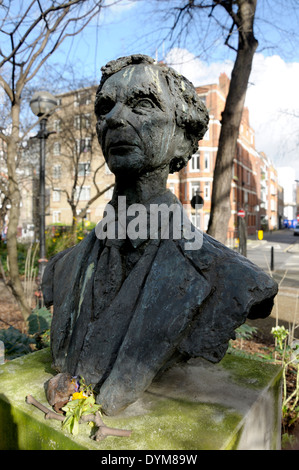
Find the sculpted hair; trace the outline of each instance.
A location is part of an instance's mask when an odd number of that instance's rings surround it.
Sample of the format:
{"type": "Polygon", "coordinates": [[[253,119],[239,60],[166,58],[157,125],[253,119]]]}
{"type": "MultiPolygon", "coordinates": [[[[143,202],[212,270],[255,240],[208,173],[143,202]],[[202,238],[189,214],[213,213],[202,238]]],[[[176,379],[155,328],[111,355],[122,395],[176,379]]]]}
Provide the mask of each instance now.
{"type": "Polygon", "coordinates": [[[148,56],[140,54],[136,54],[125,57],[120,57],[119,59],[111,61],[101,68],[102,74],[101,80],[96,94],[95,109],[97,108],[97,96],[106,80],[111,76],[126,67],[139,64],[151,65],[159,67],[161,72],[164,76],[167,84],[175,100],[175,116],[177,125],[185,130],[185,135],[190,144],[188,151],[185,154],[173,159],[170,163],[169,169],[170,173],[178,171],[186,165],[188,161],[198,148],[198,141],[202,139],[208,128],[209,116],[205,105],[199,98],[193,85],[189,80],[170,67],[162,63],[155,63],[154,59],[148,56]]]}

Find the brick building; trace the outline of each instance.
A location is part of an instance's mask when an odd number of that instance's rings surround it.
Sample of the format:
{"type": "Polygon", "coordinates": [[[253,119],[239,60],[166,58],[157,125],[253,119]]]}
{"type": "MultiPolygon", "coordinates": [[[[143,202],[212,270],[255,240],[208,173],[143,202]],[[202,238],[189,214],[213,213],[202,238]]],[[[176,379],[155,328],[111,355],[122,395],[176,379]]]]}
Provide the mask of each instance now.
{"type": "MultiPolygon", "coordinates": [[[[255,134],[249,123],[249,110],[245,107],[242,118],[233,169],[231,189],[231,216],[228,231],[228,238],[237,237],[237,214],[239,209],[245,210],[248,234],[255,234],[259,228],[272,229],[277,227],[277,173],[266,155],[258,153],[255,147],[255,134]]],[[[221,126],[221,114],[224,108],[229,86],[229,80],[225,73],[219,76],[219,83],[202,86],[196,88],[198,94],[205,103],[209,112],[210,117],[209,130],[199,144],[197,152],[193,155],[186,168],[182,169],[179,173],[169,176],[168,185],[189,209],[189,213],[194,223],[197,215],[197,226],[206,231],[210,215],[213,175],[217,152],[221,126]],[[190,204],[191,199],[198,190],[205,201],[203,207],[196,215],[190,204]]]]}
{"type": "Polygon", "coordinates": [[[279,215],[282,216],[281,207],[281,198],[283,198],[283,191],[281,187],[278,183],[278,176],[277,171],[267,156],[263,152],[260,153],[259,166],[260,173],[259,196],[259,228],[262,228],[266,230],[273,230],[279,228],[279,215]]]}
{"type": "MultiPolygon", "coordinates": [[[[101,219],[105,205],[109,202],[113,190],[114,176],[110,173],[98,144],[95,129],[94,103],[95,86],[58,95],[60,109],[49,119],[48,130],[54,132],[47,140],[47,165],[46,169],[47,203],[46,225],[55,223],[72,224],[74,216],[80,221],[82,217],[96,223],[101,219]],[[103,193],[97,198],[98,191],[103,193]]],[[[266,155],[255,150],[255,134],[249,123],[249,111],[245,108],[243,114],[234,162],[231,189],[231,215],[228,234],[229,238],[236,237],[237,213],[240,208],[245,210],[248,233],[254,235],[259,228],[272,229],[278,226],[277,206],[278,200],[277,172],[266,155]]],[[[177,173],[169,175],[168,186],[186,206],[192,221],[202,229],[206,231],[210,215],[213,175],[221,126],[221,114],[224,107],[230,81],[225,74],[221,74],[218,83],[197,87],[197,92],[208,108],[210,117],[209,129],[186,167],[177,173]],[[196,214],[189,203],[198,189],[204,200],[203,208],[196,214]]]]}

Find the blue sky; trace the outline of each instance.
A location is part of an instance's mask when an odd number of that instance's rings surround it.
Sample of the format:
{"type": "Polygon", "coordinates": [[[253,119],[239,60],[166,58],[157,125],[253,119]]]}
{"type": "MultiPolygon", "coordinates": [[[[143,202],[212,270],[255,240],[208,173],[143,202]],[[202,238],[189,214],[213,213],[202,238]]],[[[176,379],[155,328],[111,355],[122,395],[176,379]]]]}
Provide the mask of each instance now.
{"type": "MultiPolygon", "coordinates": [[[[169,51],[170,42],[162,41],[166,33],[167,22],[157,22],[157,15],[152,15],[151,3],[143,0],[124,0],[102,12],[102,16],[91,24],[80,36],[65,44],[53,57],[53,61],[66,65],[70,63],[76,64],[79,75],[100,80],[100,68],[109,60],[133,53],[143,53],[165,60],[192,81],[195,86],[216,82],[221,72],[225,72],[230,76],[235,53],[223,44],[224,40],[210,26],[209,33],[205,39],[205,51],[203,52],[196,35],[189,35],[187,41],[169,51]]],[[[276,166],[293,166],[297,172],[295,177],[299,179],[299,117],[293,117],[292,113],[299,115],[299,51],[297,33],[299,11],[283,9],[278,4],[286,4],[286,0],[258,0],[257,18],[255,34],[260,44],[254,60],[246,101],[250,114],[250,122],[256,133],[257,150],[265,152],[276,166]],[[273,23],[279,25],[274,29],[273,23]]],[[[172,0],[172,6],[180,0],[172,0]]],[[[112,5],[114,0],[108,0],[112,5]]]]}
{"type": "MultiPolygon", "coordinates": [[[[78,58],[89,73],[96,74],[103,64],[122,55],[141,52],[154,56],[157,52],[159,60],[163,58],[163,53],[168,50],[170,41],[162,43],[167,31],[167,22],[162,23],[159,16],[153,14],[152,2],[144,0],[115,0],[107,0],[106,3],[111,3],[110,7],[102,10],[101,16],[92,22],[81,35],[68,43],[65,43],[60,53],[61,60],[72,61],[78,58]]],[[[296,33],[299,17],[280,8],[278,13],[273,9],[280,0],[258,0],[257,19],[255,29],[255,33],[260,42],[259,51],[265,56],[271,56],[277,53],[287,62],[299,61],[299,55],[298,40],[292,44],[290,37],[291,29],[296,33]],[[279,17],[279,27],[273,29],[273,22],[277,22],[279,17]],[[289,35],[285,37],[284,30],[288,31],[289,35]],[[266,6],[272,5],[270,9],[266,6]]],[[[233,59],[235,54],[230,49],[223,45],[224,40],[210,27],[209,32],[205,41],[205,46],[210,48],[205,53],[196,40],[196,34],[190,35],[190,39],[185,46],[193,54],[200,54],[202,59],[209,62],[233,59]]],[[[180,4],[181,0],[171,0],[170,5],[180,4]]],[[[162,8],[164,2],[162,1],[156,4],[162,8]]],[[[222,14],[222,9],[217,10],[222,14]]],[[[207,25],[206,19],[203,24],[207,25]]],[[[227,26],[231,25],[228,21],[227,26]]]]}

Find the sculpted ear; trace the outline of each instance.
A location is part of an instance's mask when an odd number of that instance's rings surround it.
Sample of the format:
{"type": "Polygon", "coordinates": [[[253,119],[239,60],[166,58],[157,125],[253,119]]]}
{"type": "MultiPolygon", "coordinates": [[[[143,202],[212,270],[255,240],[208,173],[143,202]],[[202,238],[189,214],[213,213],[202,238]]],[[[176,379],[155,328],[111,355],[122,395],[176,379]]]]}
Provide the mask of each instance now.
{"type": "Polygon", "coordinates": [[[193,147],[191,141],[187,138],[183,129],[179,127],[177,127],[175,138],[174,137],[175,143],[173,157],[170,163],[169,168],[169,172],[172,173],[176,172],[183,168],[187,163],[191,156],[193,152],[193,147]]]}

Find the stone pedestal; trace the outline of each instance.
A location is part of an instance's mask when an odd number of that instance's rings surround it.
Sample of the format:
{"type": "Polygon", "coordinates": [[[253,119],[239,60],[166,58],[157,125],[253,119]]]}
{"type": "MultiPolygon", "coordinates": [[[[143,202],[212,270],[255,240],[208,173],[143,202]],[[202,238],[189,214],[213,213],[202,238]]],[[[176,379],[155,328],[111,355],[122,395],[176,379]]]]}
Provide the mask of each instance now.
{"type": "Polygon", "coordinates": [[[60,421],[45,420],[42,412],[25,402],[25,397],[29,394],[49,408],[44,391],[44,383],[55,374],[51,367],[50,351],[46,349],[11,361],[0,366],[0,449],[69,450],[75,449],[98,450],[191,450],[221,450],[230,449],[269,450],[280,449],[281,401],[281,369],[275,365],[227,354],[219,364],[212,364],[203,360],[191,360],[183,366],[177,366],[164,373],[141,398],[116,417],[103,417],[108,426],[133,430],[131,437],[108,437],[103,441],[97,443],[90,438],[90,428],[87,423],[80,425],[80,435],[74,437],[62,429],[60,421]]]}

